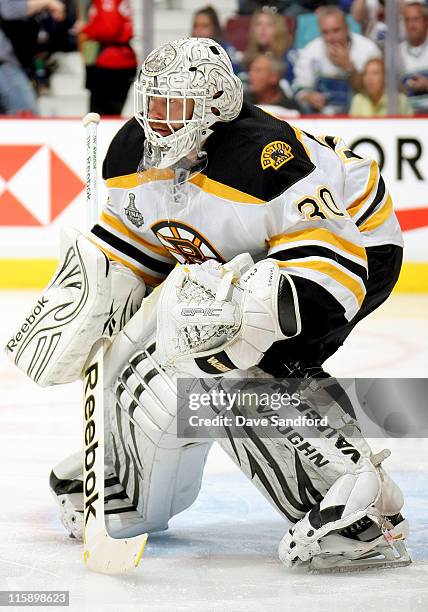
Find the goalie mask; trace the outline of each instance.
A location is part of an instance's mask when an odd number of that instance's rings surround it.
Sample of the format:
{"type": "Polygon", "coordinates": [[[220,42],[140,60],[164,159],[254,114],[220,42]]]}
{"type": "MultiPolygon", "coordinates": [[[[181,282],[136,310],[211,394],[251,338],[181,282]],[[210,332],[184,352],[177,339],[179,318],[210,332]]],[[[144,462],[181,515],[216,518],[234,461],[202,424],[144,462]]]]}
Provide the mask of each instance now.
{"type": "Polygon", "coordinates": [[[236,118],[241,110],[243,94],[241,81],[234,75],[230,59],[222,47],[212,39],[194,38],[183,38],[157,48],[148,55],[142,66],[134,87],[134,107],[135,117],[144,130],[146,139],[144,156],[146,167],[168,168],[174,165],[179,160],[192,154],[195,158],[200,154],[202,145],[211,132],[210,128],[216,121],[227,122],[236,118]]]}

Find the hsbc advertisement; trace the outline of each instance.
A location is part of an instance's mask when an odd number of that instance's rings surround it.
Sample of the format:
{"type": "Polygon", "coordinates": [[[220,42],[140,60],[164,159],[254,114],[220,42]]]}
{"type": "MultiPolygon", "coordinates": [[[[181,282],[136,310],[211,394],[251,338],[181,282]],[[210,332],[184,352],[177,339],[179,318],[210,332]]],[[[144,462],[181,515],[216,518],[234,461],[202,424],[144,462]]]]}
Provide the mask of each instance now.
{"type": "MultiPolygon", "coordinates": [[[[85,231],[85,186],[84,179],[85,157],[85,130],[80,120],[21,120],[5,119],[0,121],[0,259],[17,259],[58,258],[60,227],[71,225],[85,231]]],[[[103,158],[109,142],[121,125],[121,121],[104,121],[99,130],[99,160],[103,158]]],[[[99,198],[106,197],[101,180],[99,198]]]]}
{"type": "MultiPolygon", "coordinates": [[[[84,170],[85,166],[85,131],[79,119],[28,120],[0,119],[0,259],[16,260],[53,259],[58,257],[60,227],[71,225],[84,230],[85,214],[84,170]]],[[[302,118],[291,120],[304,130],[316,134],[340,135],[355,152],[373,157],[381,165],[383,175],[390,190],[401,225],[405,233],[405,257],[408,262],[428,262],[428,119],[328,119],[302,118]]],[[[99,127],[99,148],[98,157],[100,166],[110,141],[123,122],[115,120],[103,120],[99,127]]],[[[100,180],[99,199],[107,196],[100,180]]]]}

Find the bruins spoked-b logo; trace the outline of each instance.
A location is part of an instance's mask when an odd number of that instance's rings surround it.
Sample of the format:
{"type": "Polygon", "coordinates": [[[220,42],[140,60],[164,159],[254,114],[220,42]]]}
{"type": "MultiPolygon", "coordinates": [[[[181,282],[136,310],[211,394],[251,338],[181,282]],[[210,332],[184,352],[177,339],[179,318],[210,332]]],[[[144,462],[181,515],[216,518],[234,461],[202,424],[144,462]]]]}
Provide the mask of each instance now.
{"type": "Polygon", "coordinates": [[[174,220],[167,221],[163,220],[150,227],[158,239],[165,247],[180,263],[199,264],[210,259],[214,259],[222,263],[226,263],[224,259],[209,241],[203,235],[190,225],[174,220]]]}
{"type": "Polygon", "coordinates": [[[135,204],[135,193],[129,193],[129,202],[128,206],[124,208],[124,212],[129,221],[138,228],[144,224],[144,218],[141,212],[137,208],[135,204]]]}
{"type": "Polygon", "coordinates": [[[282,141],[274,141],[264,147],[261,156],[261,164],[263,171],[270,167],[277,170],[284,164],[294,158],[294,156],[291,152],[291,146],[282,141]]]}

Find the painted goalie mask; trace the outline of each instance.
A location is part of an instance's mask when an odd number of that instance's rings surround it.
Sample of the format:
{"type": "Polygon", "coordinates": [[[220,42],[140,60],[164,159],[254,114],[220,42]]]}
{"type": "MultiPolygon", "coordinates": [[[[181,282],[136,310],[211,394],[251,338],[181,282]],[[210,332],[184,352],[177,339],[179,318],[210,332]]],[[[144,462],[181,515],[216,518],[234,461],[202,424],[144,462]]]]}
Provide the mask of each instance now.
{"type": "Polygon", "coordinates": [[[222,47],[212,39],[194,38],[182,38],[160,47],[151,52],[144,61],[134,87],[134,116],[144,130],[146,139],[145,146],[145,167],[167,168],[176,164],[179,160],[192,154],[196,157],[201,151],[203,143],[211,133],[210,127],[216,122],[227,122],[236,118],[241,110],[243,94],[241,81],[234,75],[230,59],[222,47]],[[149,118],[150,111],[157,101],[163,105],[163,118],[149,118]],[[180,109],[178,118],[174,107],[174,103],[180,109]]]}

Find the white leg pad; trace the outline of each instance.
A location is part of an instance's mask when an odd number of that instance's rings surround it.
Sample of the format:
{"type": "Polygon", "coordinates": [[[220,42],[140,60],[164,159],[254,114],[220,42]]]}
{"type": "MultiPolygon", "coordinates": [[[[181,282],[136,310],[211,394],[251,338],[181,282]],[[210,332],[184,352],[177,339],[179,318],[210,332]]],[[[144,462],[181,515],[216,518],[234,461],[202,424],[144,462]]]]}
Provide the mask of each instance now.
{"type": "MultiPolygon", "coordinates": [[[[141,517],[140,528],[147,532],[167,529],[169,519],[192,504],[199,493],[204,465],[211,443],[177,438],[177,406],[176,381],[158,365],[153,344],[146,349],[138,351],[130,357],[120,371],[114,384],[106,393],[107,411],[109,415],[108,440],[109,456],[122,485],[141,517]]],[[[133,533],[120,534],[129,536],[133,533]]]]}

